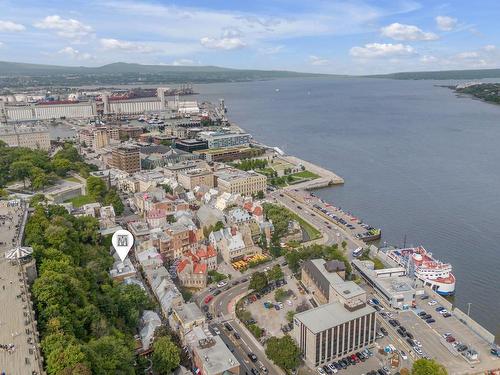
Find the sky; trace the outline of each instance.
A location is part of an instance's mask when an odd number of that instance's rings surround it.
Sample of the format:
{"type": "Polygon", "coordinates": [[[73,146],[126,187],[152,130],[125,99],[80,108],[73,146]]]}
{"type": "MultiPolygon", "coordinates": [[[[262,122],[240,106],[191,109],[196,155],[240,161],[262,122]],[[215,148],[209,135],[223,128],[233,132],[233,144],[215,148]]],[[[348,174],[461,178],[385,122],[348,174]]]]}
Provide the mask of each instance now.
{"type": "Polygon", "coordinates": [[[207,0],[142,1],[136,0],[89,0],[85,1],[51,0],[0,0],[0,60],[57,65],[98,66],[117,61],[146,64],[183,65],[207,65],[251,69],[271,69],[340,74],[368,74],[407,71],[494,68],[500,68],[500,2],[496,0],[458,0],[454,1],[426,0],[207,0]]]}

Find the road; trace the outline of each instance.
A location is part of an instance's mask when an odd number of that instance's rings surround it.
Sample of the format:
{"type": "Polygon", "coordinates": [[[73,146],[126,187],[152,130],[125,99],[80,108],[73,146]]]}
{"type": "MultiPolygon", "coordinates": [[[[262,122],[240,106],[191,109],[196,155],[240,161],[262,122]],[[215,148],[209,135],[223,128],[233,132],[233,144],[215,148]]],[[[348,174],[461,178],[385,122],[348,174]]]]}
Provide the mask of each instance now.
{"type": "MultiPolygon", "coordinates": [[[[244,326],[237,319],[233,311],[234,304],[242,297],[247,294],[248,290],[250,275],[242,275],[241,277],[233,279],[228,282],[228,286],[221,288],[221,293],[213,298],[208,304],[210,312],[214,315],[214,320],[210,323],[210,327],[217,327],[221,333],[221,337],[230,349],[234,348],[234,354],[240,362],[242,366],[241,374],[250,373],[252,367],[258,368],[262,365],[273,375],[283,374],[283,372],[267,359],[262,346],[244,326]],[[233,332],[229,332],[224,327],[224,323],[229,323],[234,330],[240,335],[241,339],[235,339],[233,332]],[[259,359],[255,365],[249,360],[248,353],[253,352],[259,359]]],[[[198,294],[194,297],[197,304],[201,307],[205,305],[204,300],[207,296],[212,294],[213,290],[206,289],[198,294]]],[[[251,270],[251,273],[262,270],[267,267],[270,267],[283,261],[282,257],[259,266],[251,270]]]]}
{"type": "Polygon", "coordinates": [[[342,241],[346,240],[348,251],[350,257],[353,250],[361,246],[366,246],[366,244],[350,235],[346,230],[336,225],[336,223],[320,215],[320,214],[316,209],[309,205],[298,201],[281,191],[277,191],[270,194],[270,197],[280,204],[292,211],[319,230],[323,234],[322,243],[329,246],[336,244],[341,245],[342,241]]]}

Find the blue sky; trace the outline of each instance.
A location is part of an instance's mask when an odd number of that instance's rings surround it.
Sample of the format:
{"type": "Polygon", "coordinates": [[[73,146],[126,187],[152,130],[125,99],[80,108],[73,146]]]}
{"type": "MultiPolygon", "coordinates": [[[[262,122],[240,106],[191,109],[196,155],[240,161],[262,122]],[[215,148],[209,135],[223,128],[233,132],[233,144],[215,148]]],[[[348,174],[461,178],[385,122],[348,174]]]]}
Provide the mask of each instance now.
{"type": "Polygon", "coordinates": [[[212,65],[240,68],[277,69],[346,74],[362,74],[417,70],[433,70],[500,67],[500,27],[498,23],[500,8],[498,0],[469,1],[409,0],[224,0],[146,1],[132,0],[42,1],[0,0],[0,60],[50,64],[96,66],[119,61],[149,64],[212,65]]]}

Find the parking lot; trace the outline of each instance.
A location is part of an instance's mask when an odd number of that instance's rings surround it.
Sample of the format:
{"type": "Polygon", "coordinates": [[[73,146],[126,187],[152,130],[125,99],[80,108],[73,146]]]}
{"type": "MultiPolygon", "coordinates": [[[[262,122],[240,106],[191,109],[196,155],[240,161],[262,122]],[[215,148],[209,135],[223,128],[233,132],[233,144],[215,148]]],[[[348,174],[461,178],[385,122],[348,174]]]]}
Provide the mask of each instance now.
{"type": "Polygon", "coordinates": [[[284,335],[283,329],[288,330],[284,327],[288,324],[287,315],[289,311],[295,311],[300,304],[308,309],[312,307],[308,302],[306,295],[299,292],[296,279],[286,275],[285,279],[286,283],[280,287],[273,287],[268,293],[260,295],[260,299],[248,304],[246,308],[252,315],[255,320],[257,325],[265,330],[268,337],[274,336],[279,337],[284,335]],[[289,294],[279,305],[275,298],[275,294],[278,289],[281,289],[289,294]]]}
{"type": "Polygon", "coordinates": [[[402,318],[406,324],[413,326],[421,339],[424,349],[430,356],[435,358],[446,366],[450,373],[464,374],[469,372],[496,368],[500,366],[500,359],[492,356],[490,353],[490,347],[488,343],[469,329],[454,316],[446,318],[437,312],[436,308],[440,307],[439,303],[428,305],[433,300],[418,300],[416,309],[402,314],[402,318]],[[464,344],[469,348],[472,348],[478,352],[479,356],[478,361],[468,361],[454,349],[452,345],[443,338],[444,333],[451,333],[455,340],[464,344]],[[429,324],[422,321],[417,315],[420,311],[424,311],[432,316],[437,322],[429,324]]]}

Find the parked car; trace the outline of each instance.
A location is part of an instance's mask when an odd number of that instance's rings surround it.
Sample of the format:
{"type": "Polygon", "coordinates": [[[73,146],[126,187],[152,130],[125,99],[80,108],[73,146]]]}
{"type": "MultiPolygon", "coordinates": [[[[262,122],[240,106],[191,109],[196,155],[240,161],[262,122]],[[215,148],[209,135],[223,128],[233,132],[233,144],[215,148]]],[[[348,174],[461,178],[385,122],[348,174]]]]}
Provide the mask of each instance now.
{"type": "Polygon", "coordinates": [[[318,373],[322,375],[325,374],[325,370],[324,372],[323,368],[319,367],[318,366],[317,371],[318,373]]]}
{"type": "Polygon", "coordinates": [[[222,292],[218,289],[213,292],[213,296],[216,296],[220,294],[222,292]]]}
{"type": "Polygon", "coordinates": [[[446,318],[453,316],[449,313],[449,312],[447,312],[441,315],[446,318]]]}
{"type": "Polygon", "coordinates": [[[206,304],[207,304],[213,299],[213,295],[209,295],[205,297],[204,302],[206,304]]]}
{"type": "Polygon", "coordinates": [[[435,319],[431,318],[427,319],[426,318],[426,323],[430,324],[435,322],[435,319]]]}
{"type": "Polygon", "coordinates": [[[407,360],[408,358],[405,352],[404,351],[400,351],[401,358],[404,360],[407,360]]]}
{"type": "Polygon", "coordinates": [[[428,304],[429,306],[433,306],[437,304],[437,301],[433,300],[429,301],[428,304]]]}
{"type": "Polygon", "coordinates": [[[239,340],[241,337],[239,334],[240,333],[234,332],[233,337],[234,335],[234,338],[239,340]]]}
{"type": "Polygon", "coordinates": [[[216,284],[218,288],[219,288],[223,287],[227,285],[227,282],[223,281],[221,281],[216,284]]]}

